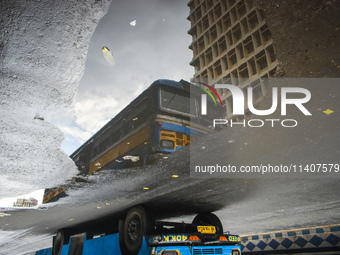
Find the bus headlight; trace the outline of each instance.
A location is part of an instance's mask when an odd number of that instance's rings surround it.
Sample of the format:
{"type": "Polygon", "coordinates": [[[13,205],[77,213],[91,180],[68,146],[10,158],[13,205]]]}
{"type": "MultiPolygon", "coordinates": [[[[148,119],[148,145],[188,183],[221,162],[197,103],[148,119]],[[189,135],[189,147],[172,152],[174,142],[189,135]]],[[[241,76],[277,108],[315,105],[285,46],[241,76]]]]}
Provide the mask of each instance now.
{"type": "Polygon", "coordinates": [[[240,255],[240,251],[238,250],[232,250],[232,254],[230,255],[240,255]]]}
{"type": "Polygon", "coordinates": [[[180,255],[180,252],[176,250],[170,250],[172,251],[168,250],[170,251],[164,251],[160,254],[165,255],[180,255]]]}
{"type": "Polygon", "coordinates": [[[160,144],[163,149],[167,149],[174,150],[174,142],[170,140],[161,140],[161,143],[160,144]]]}

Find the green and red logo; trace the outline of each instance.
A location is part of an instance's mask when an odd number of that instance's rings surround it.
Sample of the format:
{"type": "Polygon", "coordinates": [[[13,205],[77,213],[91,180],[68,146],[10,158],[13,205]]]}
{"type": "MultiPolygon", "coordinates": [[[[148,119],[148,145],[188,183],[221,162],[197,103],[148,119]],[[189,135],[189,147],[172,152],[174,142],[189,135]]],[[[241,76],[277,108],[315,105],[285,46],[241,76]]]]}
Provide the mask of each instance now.
{"type": "MultiPolygon", "coordinates": [[[[207,96],[206,94],[202,94],[201,97],[201,113],[202,115],[206,115],[207,113],[207,96]]],[[[222,106],[222,102],[220,97],[216,90],[211,86],[207,84],[201,82],[197,82],[197,83],[202,85],[206,87],[212,91],[215,94],[219,101],[221,106],[222,106]]],[[[217,102],[216,102],[215,98],[210,91],[201,87],[199,87],[200,89],[204,91],[211,97],[215,104],[215,106],[217,106],[217,102]]]]}

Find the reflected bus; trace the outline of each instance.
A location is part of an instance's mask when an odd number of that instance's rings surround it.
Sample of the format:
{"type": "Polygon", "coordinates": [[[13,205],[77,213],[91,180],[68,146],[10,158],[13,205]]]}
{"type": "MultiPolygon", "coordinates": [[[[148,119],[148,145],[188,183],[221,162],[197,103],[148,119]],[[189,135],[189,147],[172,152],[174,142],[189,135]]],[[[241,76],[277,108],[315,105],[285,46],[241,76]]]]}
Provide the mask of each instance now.
{"type": "Polygon", "coordinates": [[[156,80],[143,92],[80,147],[70,156],[83,174],[91,174],[100,169],[105,169],[122,168],[141,165],[149,163],[155,156],[161,153],[171,153],[189,144],[196,139],[206,133],[213,131],[212,124],[214,119],[220,119],[224,117],[223,107],[214,105],[212,101],[208,101],[208,107],[209,111],[207,115],[201,115],[201,106],[200,101],[202,90],[193,84],[183,80],[178,82],[169,80],[156,80]]]}

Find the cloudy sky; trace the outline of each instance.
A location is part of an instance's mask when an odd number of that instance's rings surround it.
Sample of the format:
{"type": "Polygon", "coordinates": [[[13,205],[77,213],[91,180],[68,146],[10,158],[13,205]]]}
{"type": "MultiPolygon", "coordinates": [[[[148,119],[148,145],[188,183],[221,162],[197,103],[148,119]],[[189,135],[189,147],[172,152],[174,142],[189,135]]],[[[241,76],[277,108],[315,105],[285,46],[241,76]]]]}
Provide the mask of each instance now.
{"type": "Polygon", "coordinates": [[[112,0],[109,10],[99,23],[92,37],[88,52],[85,72],[79,84],[77,96],[72,106],[68,110],[51,115],[48,120],[56,125],[65,133],[66,137],[62,145],[63,150],[69,155],[89,138],[153,82],[158,79],[168,79],[177,80],[184,79],[188,80],[193,76],[194,70],[189,64],[192,58],[192,52],[188,48],[191,42],[191,36],[187,34],[191,24],[187,19],[189,12],[188,1],[178,0],[112,0]],[[114,64],[107,62],[103,55],[102,49],[105,45],[111,51],[114,64]]]}

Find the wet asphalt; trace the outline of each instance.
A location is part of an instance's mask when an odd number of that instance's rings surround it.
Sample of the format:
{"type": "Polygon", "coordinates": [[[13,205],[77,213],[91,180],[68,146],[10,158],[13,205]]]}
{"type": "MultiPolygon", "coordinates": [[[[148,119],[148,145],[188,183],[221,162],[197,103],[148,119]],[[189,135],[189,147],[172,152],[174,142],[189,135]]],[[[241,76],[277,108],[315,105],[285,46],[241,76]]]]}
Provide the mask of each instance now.
{"type": "MultiPolygon", "coordinates": [[[[287,116],[276,115],[271,118],[286,119],[294,118],[300,123],[294,128],[264,126],[260,128],[244,127],[228,127],[204,137],[187,147],[170,155],[165,155],[155,164],[135,168],[115,170],[104,170],[87,177],[85,182],[79,182],[68,185],[67,197],[62,198],[58,202],[40,206],[40,209],[5,212],[12,215],[0,219],[0,230],[7,231],[29,229],[29,233],[35,235],[52,234],[61,228],[71,228],[76,231],[94,230],[112,232],[117,231],[117,219],[122,218],[129,208],[138,204],[142,204],[154,213],[157,219],[174,218],[178,220],[191,221],[195,214],[202,212],[215,212],[221,219],[225,229],[238,234],[246,234],[340,223],[340,173],[315,173],[291,174],[271,175],[236,173],[238,174],[203,174],[194,179],[189,173],[198,165],[231,165],[239,168],[245,165],[267,165],[308,166],[315,164],[340,164],[339,101],[339,92],[336,79],[325,81],[326,85],[320,87],[318,82],[299,82],[307,85],[314,97],[306,106],[313,116],[302,116],[298,109],[287,116]],[[328,109],[333,110],[331,114],[323,113],[328,109]]],[[[264,101],[263,109],[270,107],[270,101],[264,101]]]]}

